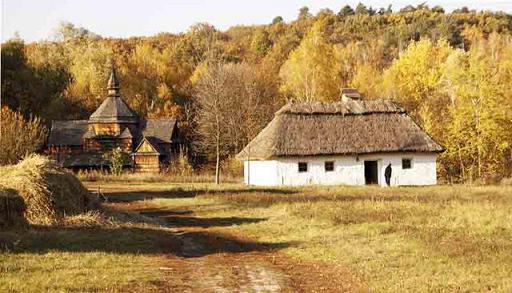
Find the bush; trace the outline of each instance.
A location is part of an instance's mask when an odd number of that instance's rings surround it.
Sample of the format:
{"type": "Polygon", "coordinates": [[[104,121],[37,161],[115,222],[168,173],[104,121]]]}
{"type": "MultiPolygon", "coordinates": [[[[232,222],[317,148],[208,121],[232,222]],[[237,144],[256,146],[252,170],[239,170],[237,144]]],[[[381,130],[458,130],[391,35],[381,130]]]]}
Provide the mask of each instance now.
{"type": "Polygon", "coordinates": [[[222,161],[221,167],[222,173],[224,176],[233,177],[243,177],[243,163],[242,161],[237,159],[233,156],[231,156],[222,161]]]}
{"type": "Polygon", "coordinates": [[[40,146],[44,143],[47,133],[47,131],[40,119],[36,117],[30,117],[26,120],[20,113],[13,111],[6,107],[3,107],[0,112],[0,137],[0,165],[13,164],[17,163],[21,158],[38,150],[40,146]]]}
{"type": "Polygon", "coordinates": [[[169,167],[169,171],[170,175],[177,176],[191,176],[194,172],[193,168],[189,162],[186,148],[181,147],[178,155],[175,159],[170,162],[169,167]]]}
{"type": "Polygon", "coordinates": [[[501,185],[510,186],[512,186],[512,177],[508,178],[503,178],[501,181],[501,185]]]}
{"type": "Polygon", "coordinates": [[[0,167],[0,188],[14,189],[23,199],[27,207],[24,213],[25,218],[32,224],[52,224],[56,223],[65,216],[77,214],[85,211],[93,204],[88,191],[76,177],[72,173],[62,170],[51,164],[48,158],[40,155],[32,155],[15,165],[0,167]]]}
{"type": "Polygon", "coordinates": [[[122,151],[120,147],[119,147],[112,149],[111,153],[106,155],[105,159],[109,160],[110,161],[110,165],[111,173],[117,176],[119,176],[122,174],[123,166],[127,164],[129,161],[129,155],[126,153],[122,151]]]}

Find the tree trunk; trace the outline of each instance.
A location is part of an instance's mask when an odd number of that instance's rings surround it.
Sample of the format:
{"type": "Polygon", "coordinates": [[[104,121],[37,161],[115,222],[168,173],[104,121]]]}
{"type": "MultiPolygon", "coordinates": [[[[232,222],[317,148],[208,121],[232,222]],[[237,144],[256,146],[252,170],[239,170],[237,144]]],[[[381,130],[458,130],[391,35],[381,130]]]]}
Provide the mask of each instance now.
{"type": "Polygon", "coordinates": [[[247,158],[248,156],[247,165],[247,185],[250,185],[250,158],[251,160],[250,155],[250,146],[248,146],[248,154],[247,158]]]}
{"type": "Polygon", "coordinates": [[[216,116],[216,132],[217,130],[216,137],[216,169],[215,180],[215,184],[220,184],[220,120],[218,116],[216,116]]]}
{"type": "Polygon", "coordinates": [[[216,167],[215,180],[215,184],[220,184],[220,155],[219,148],[219,144],[217,141],[216,152],[216,167]]]}
{"type": "Polygon", "coordinates": [[[461,174],[462,176],[462,178],[465,182],[466,178],[466,172],[464,164],[461,153],[460,146],[458,148],[458,154],[459,162],[462,174],[461,174]]]}

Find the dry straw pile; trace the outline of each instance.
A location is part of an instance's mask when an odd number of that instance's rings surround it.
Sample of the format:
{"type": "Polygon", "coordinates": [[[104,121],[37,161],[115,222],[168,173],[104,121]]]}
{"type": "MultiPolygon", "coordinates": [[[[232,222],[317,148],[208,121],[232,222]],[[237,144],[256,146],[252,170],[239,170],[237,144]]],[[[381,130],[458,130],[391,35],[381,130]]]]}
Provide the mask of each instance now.
{"type": "Polygon", "coordinates": [[[54,166],[47,157],[36,155],[32,155],[15,165],[0,167],[0,189],[14,189],[23,199],[26,206],[25,217],[31,224],[55,224],[63,217],[67,215],[72,215],[84,212],[91,203],[88,191],[75,176],[54,166]]]}
{"type": "Polygon", "coordinates": [[[22,225],[26,224],[23,214],[25,212],[26,208],[25,204],[22,198],[17,194],[15,190],[11,189],[6,189],[0,188],[0,228],[10,226],[22,225]]]}

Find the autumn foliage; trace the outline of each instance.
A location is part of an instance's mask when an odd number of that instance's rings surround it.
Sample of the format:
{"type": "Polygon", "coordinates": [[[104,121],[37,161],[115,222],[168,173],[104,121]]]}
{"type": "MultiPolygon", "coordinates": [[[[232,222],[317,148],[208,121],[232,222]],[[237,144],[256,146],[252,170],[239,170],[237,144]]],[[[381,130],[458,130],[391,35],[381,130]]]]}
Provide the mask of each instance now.
{"type": "Polygon", "coordinates": [[[297,19],[288,23],[278,16],[269,25],[235,26],[221,32],[209,24],[198,24],[179,34],[163,33],[150,37],[134,37],[126,39],[105,38],[68,23],[61,24],[52,40],[26,44],[15,38],[2,45],[2,103],[26,116],[37,115],[47,123],[53,119],[84,119],[101,103],[109,70],[114,62],[119,72],[122,97],[143,117],[174,117],[178,119],[181,132],[194,164],[216,160],[217,152],[222,160],[237,152],[268,123],[277,109],[290,99],[310,101],[337,101],[342,87],[357,87],[367,99],[389,98],[403,105],[418,123],[448,149],[440,158],[439,175],[450,181],[509,177],[512,171],[512,96],[509,86],[512,81],[512,16],[502,12],[477,12],[462,8],[446,14],[441,7],[408,6],[394,13],[390,7],[375,9],[360,4],[356,7],[344,6],[338,13],[325,8],[313,16],[307,8],[300,9],[297,19]],[[212,98],[213,88],[222,84],[224,88],[219,89],[212,98]],[[218,140],[220,144],[218,149],[211,144],[218,140]],[[215,122],[215,117],[222,117],[222,121],[215,122]]]}
{"type": "Polygon", "coordinates": [[[41,148],[46,138],[47,132],[40,118],[34,117],[25,118],[19,113],[13,111],[6,107],[3,107],[0,111],[0,165],[13,164],[17,162],[25,156],[32,153],[41,148]]]}

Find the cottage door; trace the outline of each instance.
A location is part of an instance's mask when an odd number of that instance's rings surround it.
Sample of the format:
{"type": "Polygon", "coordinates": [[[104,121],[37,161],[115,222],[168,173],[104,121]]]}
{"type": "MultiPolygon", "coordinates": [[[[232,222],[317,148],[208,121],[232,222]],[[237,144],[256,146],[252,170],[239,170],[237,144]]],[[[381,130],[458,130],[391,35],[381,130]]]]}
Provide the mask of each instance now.
{"type": "Polygon", "coordinates": [[[377,184],[378,184],[378,162],[376,161],[364,161],[364,165],[365,183],[366,185],[377,184]]]}

